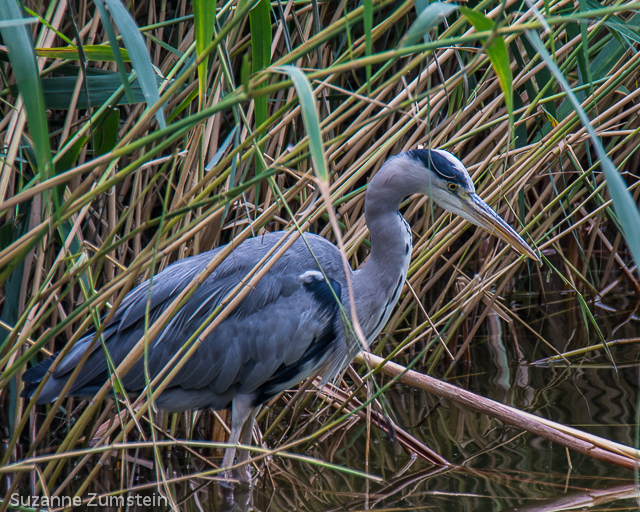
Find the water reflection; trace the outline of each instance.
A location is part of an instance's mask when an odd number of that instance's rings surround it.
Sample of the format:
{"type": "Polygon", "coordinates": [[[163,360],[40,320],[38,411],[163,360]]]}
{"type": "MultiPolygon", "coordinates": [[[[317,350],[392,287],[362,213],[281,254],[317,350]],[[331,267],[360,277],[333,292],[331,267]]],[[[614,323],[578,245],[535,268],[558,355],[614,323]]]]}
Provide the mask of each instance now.
{"type": "Polygon", "coordinates": [[[583,510],[587,508],[598,510],[637,510],[640,491],[633,482],[619,479],[608,479],[599,482],[600,487],[594,487],[594,481],[589,479],[569,479],[566,475],[534,473],[503,473],[487,471],[461,470],[436,471],[423,469],[390,480],[383,485],[367,492],[361,488],[339,490],[298,483],[294,486],[288,478],[274,480],[278,490],[256,486],[251,492],[236,496],[236,500],[220,503],[220,507],[201,508],[204,510],[236,511],[261,510],[348,511],[371,510],[401,511],[406,510],[479,511],[488,510],[541,511],[583,510]]]}

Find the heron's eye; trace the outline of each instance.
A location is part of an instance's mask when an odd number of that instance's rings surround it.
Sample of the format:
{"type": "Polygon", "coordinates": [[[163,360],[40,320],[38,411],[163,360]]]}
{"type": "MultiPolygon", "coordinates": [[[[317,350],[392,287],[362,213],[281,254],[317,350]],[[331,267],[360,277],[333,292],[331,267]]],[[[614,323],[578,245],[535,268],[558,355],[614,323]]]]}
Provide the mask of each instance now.
{"type": "Polygon", "coordinates": [[[458,185],[454,183],[449,183],[448,186],[449,190],[454,191],[456,191],[458,189],[458,185]]]}

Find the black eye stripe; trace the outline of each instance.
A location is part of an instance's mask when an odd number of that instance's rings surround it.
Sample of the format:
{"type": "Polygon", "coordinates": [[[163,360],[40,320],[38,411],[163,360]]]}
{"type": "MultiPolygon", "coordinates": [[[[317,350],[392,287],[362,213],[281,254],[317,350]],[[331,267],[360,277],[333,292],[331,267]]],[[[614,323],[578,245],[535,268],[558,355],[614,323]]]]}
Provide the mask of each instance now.
{"type": "Polygon", "coordinates": [[[459,171],[444,157],[436,152],[428,150],[414,150],[410,152],[412,154],[413,158],[419,161],[425,166],[442,178],[448,181],[459,182],[459,171]]]}
{"type": "Polygon", "coordinates": [[[433,161],[431,161],[431,165],[429,167],[430,169],[443,178],[447,180],[455,180],[457,176],[447,174],[444,172],[439,168],[437,166],[433,161]]]}
{"type": "MultiPolygon", "coordinates": [[[[461,190],[468,192],[475,192],[475,188],[472,180],[468,172],[460,162],[448,152],[436,150],[421,149],[417,149],[403,153],[431,171],[437,177],[447,183],[454,183],[461,190]]],[[[443,183],[442,185],[447,186],[443,183]]]]}
{"type": "Polygon", "coordinates": [[[443,178],[448,180],[452,180],[456,179],[455,174],[445,172],[445,169],[451,171],[452,167],[448,160],[436,153],[429,151],[427,163],[423,161],[428,167],[430,169],[443,178]]]}

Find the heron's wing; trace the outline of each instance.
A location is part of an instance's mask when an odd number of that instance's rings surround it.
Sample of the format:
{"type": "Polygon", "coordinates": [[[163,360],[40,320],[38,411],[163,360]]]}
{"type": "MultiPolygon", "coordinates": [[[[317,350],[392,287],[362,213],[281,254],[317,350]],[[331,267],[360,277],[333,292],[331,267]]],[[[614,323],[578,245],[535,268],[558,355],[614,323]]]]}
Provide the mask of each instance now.
{"type": "MultiPolygon", "coordinates": [[[[145,281],[128,293],[125,297],[103,333],[103,339],[107,342],[113,341],[116,335],[143,321],[149,301],[150,323],[153,323],[173,300],[181,293],[196,275],[200,272],[219,250],[217,249],[191,258],[181,260],[169,266],[150,280],[145,281]]],[[[90,329],[82,339],[78,340],[70,352],[54,372],[54,377],[59,377],[73,370],[89,347],[95,335],[95,329],[90,329]]],[[[91,378],[101,371],[106,370],[106,364],[101,364],[85,372],[77,382],[91,378]]],[[[117,351],[112,356],[116,360],[120,360],[117,343],[108,343],[107,348],[117,351]]],[[[95,351],[102,345],[96,342],[91,351],[95,351]]]]}
{"type": "MultiPolygon", "coordinates": [[[[215,255],[221,249],[217,249],[191,258],[181,260],[169,266],[153,278],[142,283],[128,293],[123,300],[102,335],[104,340],[109,340],[116,334],[128,328],[144,319],[149,299],[150,323],[153,323],[164,310],[184,289],[191,281],[215,255]]],[[[53,377],[59,377],[74,369],[86,351],[90,346],[96,331],[92,328],[78,341],[57,368],[53,377]]],[[[97,341],[91,350],[95,351],[102,345],[97,341]]],[[[85,374],[88,379],[98,371],[94,371],[85,374]]],[[[93,370],[104,370],[107,366],[98,368],[93,370]]]]}
{"type": "MultiPolygon", "coordinates": [[[[339,277],[330,286],[323,280],[324,285],[315,277],[306,284],[301,276],[318,268],[307,247],[299,240],[283,255],[236,309],[204,342],[175,378],[171,385],[189,389],[206,386],[214,393],[225,394],[237,388],[257,389],[275,375],[282,379],[291,373],[294,363],[309,355],[307,366],[318,357],[306,354],[318,336],[326,331],[329,319],[336,316],[323,311],[327,302],[318,299],[329,291],[334,302],[333,293],[338,292],[344,276],[336,247],[316,235],[306,235],[327,274],[339,277]],[[283,368],[288,368],[289,374],[279,372],[283,368]]],[[[244,241],[208,278],[174,317],[149,349],[149,367],[152,378],[175,355],[222,300],[259,261],[264,254],[281,238],[282,233],[274,233],[244,241]]],[[[155,320],[214,256],[215,250],[173,264],[154,277],[150,293],[148,282],[141,284],[126,297],[104,333],[105,344],[117,366],[144,334],[144,317],[150,295],[150,321],[155,320]]],[[[41,403],[56,396],[90,344],[94,334],[90,334],[79,342],[58,368],[41,394],[41,403]]],[[[73,386],[71,394],[81,394],[105,382],[107,369],[103,351],[95,348],[73,386]]],[[[144,384],[141,360],[123,379],[125,386],[133,390],[141,389],[144,384]]]]}
{"type": "Polygon", "coordinates": [[[166,268],[150,280],[145,281],[129,293],[123,300],[110,324],[118,324],[118,330],[123,331],[143,319],[146,312],[148,299],[150,299],[149,307],[151,312],[162,312],[206,266],[220,250],[219,248],[192,257],[177,261],[166,268]]]}
{"type": "Polygon", "coordinates": [[[172,383],[186,389],[198,389],[208,387],[215,393],[222,394],[232,387],[243,393],[251,393],[272,379],[280,372],[288,373],[291,381],[295,375],[306,373],[331,351],[330,345],[338,336],[339,305],[336,299],[341,297],[341,284],[330,278],[328,283],[320,272],[308,271],[296,276],[281,276],[276,282],[259,284],[249,297],[249,302],[257,302],[261,306],[249,309],[245,303],[207,337],[172,383]],[[290,281],[282,286],[283,281],[290,281]]]}

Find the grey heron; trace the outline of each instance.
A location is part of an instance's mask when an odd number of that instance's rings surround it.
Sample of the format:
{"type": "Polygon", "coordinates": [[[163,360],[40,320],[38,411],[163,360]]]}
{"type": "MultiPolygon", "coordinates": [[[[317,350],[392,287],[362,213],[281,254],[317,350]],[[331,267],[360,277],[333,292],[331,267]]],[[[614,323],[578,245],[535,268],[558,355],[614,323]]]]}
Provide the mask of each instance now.
{"type": "MultiPolygon", "coordinates": [[[[209,408],[217,410],[232,408],[231,446],[223,457],[223,468],[232,467],[236,451],[233,445],[250,443],[255,414],[262,403],[318,372],[325,378],[332,377],[352,360],[359,346],[353,336],[347,336],[338,300],[347,306],[349,298],[345,269],[339,249],[323,237],[306,233],[306,243],[299,238],[270,269],[233,312],[206,338],[155,402],[158,407],[170,412],[209,408]]],[[[371,238],[371,252],[361,268],[350,273],[357,317],[362,331],[369,342],[373,341],[387,322],[402,291],[411,259],[412,237],[410,227],[399,211],[401,200],[415,193],[422,193],[443,208],[497,235],[524,255],[537,260],[537,256],[525,241],[476,194],[474,185],[464,165],[453,155],[443,150],[412,150],[389,158],[368,184],[365,200],[365,217],[371,238]]],[[[281,231],[245,240],[225,259],[188,300],[149,347],[148,366],[150,377],[157,375],[221,301],[283,236],[281,231]]],[[[217,253],[219,248],[174,263],[156,275],[151,285],[145,281],[128,294],[104,330],[104,342],[116,367],[144,334],[147,299],[150,293],[150,322],[154,321],[217,253]]],[[[87,349],[93,350],[70,389],[69,396],[92,396],[108,378],[107,362],[100,343],[91,344],[95,330],[80,339],[53,371],[37,399],[38,404],[49,403],[57,398],[87,349]]],[[[25,372],[23,397],[31,396],[55,359],[54,355],[25,372]]],[[[145,386],[143,361],[139,360],[121,380],[128,392],[140,392],[145,386]]],[[[238,456],[239,462],[248,460],[248,452],[243,450],[238,456]]],[[[350,306],[343,309],[349,316],[350,306]]]]}

